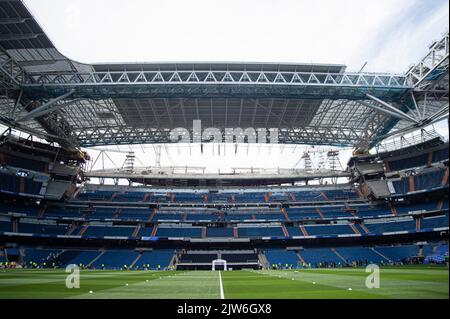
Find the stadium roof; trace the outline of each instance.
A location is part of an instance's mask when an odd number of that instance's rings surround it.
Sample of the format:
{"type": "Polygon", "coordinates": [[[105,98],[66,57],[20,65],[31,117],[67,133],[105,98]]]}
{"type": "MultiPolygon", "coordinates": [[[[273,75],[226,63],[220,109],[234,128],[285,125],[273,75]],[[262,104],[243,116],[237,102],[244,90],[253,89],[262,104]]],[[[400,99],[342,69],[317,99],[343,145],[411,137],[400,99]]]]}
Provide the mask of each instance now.
{"type": "Polygon", "coordinates": [[[404,74],[347,73],[344,65],[259,63],[153,63],[101,64],[89,65],[70,60],[58,51],[21,1],[0,1],[0,78],[1,84],[0,105],[0,123],[30,133],[42,136],[68,146],[82,146],[160,143],[170,143],[169,130],[180,127],[191,129],[193,120],[202,120],[202,127],[231,128],[279,128],[279,143],[367,147],[375,145],[394,128],[401,130],[430,123],[448,113],[448,34],[429,51],[434,53],[404,74]]]}

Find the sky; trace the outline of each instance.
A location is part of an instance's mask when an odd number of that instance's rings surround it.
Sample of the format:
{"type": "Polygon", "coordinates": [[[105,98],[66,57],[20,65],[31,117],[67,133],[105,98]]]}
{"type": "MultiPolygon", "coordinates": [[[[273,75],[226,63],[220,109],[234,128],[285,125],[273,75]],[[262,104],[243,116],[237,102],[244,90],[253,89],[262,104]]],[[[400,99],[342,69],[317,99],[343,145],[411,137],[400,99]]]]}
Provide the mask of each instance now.
{"type": "MultiPolygon", "coordinates": [[[[27,6],[57,48],[69,58],[86,63],[119,62],[208,61],[323,63],[346,64],[348,71],[359,71],[366,61],[365,71],[403,73],[426,53],[430,44],[448,30],[449,4],[447,0],[247,0],[189,0],[24,0],[27,6]]],[[[305,149],[287,146],[251,148],[239,147],[236,154],[231,144],[218,153],[218,146],[207,146],[202,156],[197,149],[173,145],[162,148],[161,165],[176,165],[207,166],[214,170],[236,167],[298,167],[300,158],[305,149]]],[[[139,163],[152,166],[155,162],[155,149],[151,146],[135,148],[139,163]]],[[[125,153],[117,153],[110,156],[119,167],[122,163],[125,153]]],[[[344,166],[352,150],[342,150],[341,161],[344,166]]],[[[439,132],[447,135],[447,125],[438,125],[439,132]]],[[[95,157],[99,152],[91,150],[91,154],[95,157]]]]}
{"type": "Polygon", "coordinates": [[[367,60],[366,71],[403,73],[409,65],[418,61],[432,42],[448,29],[449,5],[447,0],[256,0],[95,0],[24,0],[27,6],[60,51],[72,59],[87,63],[110,62],[210,61],[279,62],[314,63],[342,63],[348,65],[349,70],[358,71],[367,60]]]}

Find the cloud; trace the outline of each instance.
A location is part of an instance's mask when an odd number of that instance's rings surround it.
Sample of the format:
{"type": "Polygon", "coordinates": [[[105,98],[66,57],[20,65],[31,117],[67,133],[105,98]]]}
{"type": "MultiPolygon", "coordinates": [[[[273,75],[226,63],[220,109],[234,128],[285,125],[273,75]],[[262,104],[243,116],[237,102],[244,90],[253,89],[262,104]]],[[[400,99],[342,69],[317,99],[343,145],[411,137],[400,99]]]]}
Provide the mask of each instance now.
{"type": "Polygon", "coordinates": [[[404,8],[404,10],[390,20],[383,24],[380,24],[378,33],[373,36],[372,41],[366,50],[362,50],[360,59],[365,59],[369,61],[367,70],[381,72],[379,71],[402,73],[406,71],[410,65],[416,63],[427,53],[429,45],[435,40],[440,39],[443,33],[448,30],[449,6],[448,1],[433,0],[431,1],[410,1],[409,6],[404,8]]]}
{"type": "MultiPolygon", "coordinates": [[[[357,70],[368,60],[367,71],[405,72],[409,64],[417,62],[427,51],[428,45],[448,28],[448,0],[413,1],[409,0],[303,0],[228,0],[224,1],[210,0],[95,0],[24,0],[58,49],[71,58],[84,62],[204,61],[232,61],[322,63],[347,63],[350,70],[357,70]]],[[[295,165],[302,152],[291,154],[286,147],[282,154],[280,149],[273,149],[271,155],[265,150],[252,149],[247,156],[244,148],[240,148],[239,156],[232,155],[233,149],[228,150],[228,155],[203,156],[190,158],[188,153],[171,152],[169,156],[163,155],[163,161],[168,165],[188,165],[201,166],[207,161],[217,168],[225,165],[250,166],[289,167],[295,165]]],[[[438,125],[440,133],[446,131],[446,123],[438,125]]]]}
{"type": "Polygon", "coordinates": [[[368,68],[377,67],[383,70],[393,67],[385,60],[415,61],[417,48],[423,49],[441,30],[437,27],[421,30],[431,18],[429,12],[420,7],[420,3],[431,3],[430,8],[440,11],[444,0],[421,1],[399,0],[368,1],[352,0],[303,0],[229,0],[225,1],[209,0],[133,0],[129,1],[109,0],[25,0],[28,6],[59,49],[69,57],[84,62],[135,62],[158,61],[225,61],[347,63],[351,69],[358,69],[364,61],[369,60],[368,68]],[[417,8],[423,19],[411,18],[417,16],[417,8]]]}

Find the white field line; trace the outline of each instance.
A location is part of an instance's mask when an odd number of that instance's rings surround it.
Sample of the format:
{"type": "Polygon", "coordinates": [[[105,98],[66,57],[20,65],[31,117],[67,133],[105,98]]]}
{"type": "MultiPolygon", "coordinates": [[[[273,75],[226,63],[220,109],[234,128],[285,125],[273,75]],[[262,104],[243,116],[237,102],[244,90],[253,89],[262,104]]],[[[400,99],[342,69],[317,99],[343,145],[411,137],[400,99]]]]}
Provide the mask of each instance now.
{"type": "Polygon", "coordinates": [[[219,271],[219,281],[220,295],[220,299],[225,299],[224,294],[223,286],[222,282],[221,271],[219,271]]]}

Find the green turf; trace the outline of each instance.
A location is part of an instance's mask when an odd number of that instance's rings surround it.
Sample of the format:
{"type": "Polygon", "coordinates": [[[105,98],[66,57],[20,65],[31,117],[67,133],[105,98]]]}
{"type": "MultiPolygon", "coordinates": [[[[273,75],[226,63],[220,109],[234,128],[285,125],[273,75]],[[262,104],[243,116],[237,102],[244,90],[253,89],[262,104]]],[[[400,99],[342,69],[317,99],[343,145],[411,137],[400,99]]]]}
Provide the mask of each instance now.
{"type": "MultiPolygon", "coordinates": [[[[248,298],[252,299],[277,298],[427,298],[449,298],[449,276],[448,269],[444,267],[393,267],[381,268],[381,286],[378,290],[365,288],[366,271],[361,268],[327,269],[313,269],[277,271],[272,270],[252,271],[253,270],[221,272],[225,298],[248,298]]],[[[81,270],[81,287],[77,289],[67,289],[65,285],[66,273],[62,270],[1,270],[0,275],[0,299],[13,298],[160,298],[168,299],[173,298],[182,299],[199,298],[215,299],[220,298],[219,273],[208,271],[181,271],[175,272],[159,271],[103,271],[81,270]]]]}

